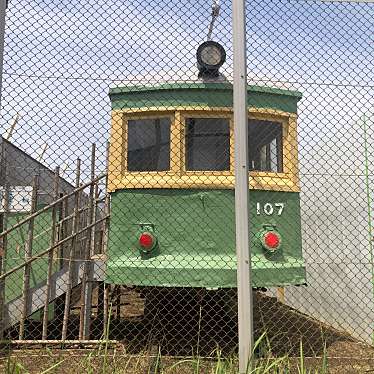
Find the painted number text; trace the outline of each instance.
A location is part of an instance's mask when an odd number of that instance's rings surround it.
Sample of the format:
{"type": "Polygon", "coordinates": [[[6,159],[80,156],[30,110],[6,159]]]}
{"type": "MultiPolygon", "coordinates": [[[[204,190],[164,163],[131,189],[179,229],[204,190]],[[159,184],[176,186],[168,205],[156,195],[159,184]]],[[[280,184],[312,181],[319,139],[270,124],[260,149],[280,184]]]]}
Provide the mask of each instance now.
{"type": "Polygon", "coordinates": [[[282,215],[284,208],[285,203],[258,203],[260,202],[256,203],[256,211],[257,215],[261,215],[264,214],[268,216],[274,215],[278,215],[278,216],[282,215]]]}

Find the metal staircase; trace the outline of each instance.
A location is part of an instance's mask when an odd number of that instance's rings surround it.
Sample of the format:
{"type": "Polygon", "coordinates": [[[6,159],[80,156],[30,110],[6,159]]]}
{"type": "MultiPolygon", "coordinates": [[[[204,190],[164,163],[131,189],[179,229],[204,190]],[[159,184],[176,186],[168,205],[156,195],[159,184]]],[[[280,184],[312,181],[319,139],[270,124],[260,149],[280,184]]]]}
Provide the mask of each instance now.
{"type": "Polygon", "coordinates": [[[105,191],[106,175],[94,176],[95,165],[92,161],[90,182],[81,184],[81,164],[79,159],[77,165],[75,187],[72,191],[61,196],[59,189],[59,168],[55,172],[55,180],[53,188],[53,198],[51,203],[42,207],[38,203],[38,176],[34,176],[30,212],[22,216],[22,219],[10,225],[12,214],[8,209],[9,203],[8,194],[9,188],[5,185],[2,231],[0,235],[1,254],[0,261],[0,340],[5,339],[7,328],[17,325],[19,334],[19,341],[25,338],[25,321],[37,311],[42,310],[42,340],[47,340],[49,317],[48,310],[51,303],[58,298],[64,299],[64,312],[61,339],[66,340],[71,304],[72,289],[79,286],[81,295],[80,302],[80,316],[79,339],[89,339],[93,286],[104,280],[105,270],[105,255],[108,231],[109,211],[109,195],[100,195],[100,188],[105,191]],[[27,233],[22,244],[15,247],[13,238],[22,229],[26,229],[27,233]],[[44,228],[36,234],[36,226],[44,228]],[[11,263],[16,253],[18,261],[11,263]]]}

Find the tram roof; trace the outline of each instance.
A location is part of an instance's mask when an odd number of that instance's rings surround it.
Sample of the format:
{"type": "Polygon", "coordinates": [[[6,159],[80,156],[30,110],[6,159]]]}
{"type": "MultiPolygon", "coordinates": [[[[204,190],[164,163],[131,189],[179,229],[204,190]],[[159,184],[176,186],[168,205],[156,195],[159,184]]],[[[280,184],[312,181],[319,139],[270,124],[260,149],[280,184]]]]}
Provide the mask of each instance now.
{"type": "MultiPolygon", "coordinates": [[[[233,87],[231,83],[223,82],[199,82],[195,83],[167,83],[151,85],[136,85],[111,88],[109,92],[113,110],[129,108],[159,107],[187,106],[206,107],[232,107],[232,91],[233,87]]],[[[248,105],[253,107],[262,108],[269,108],[281,110],[293,113],[297,112],[297,103],[303,95],[299,91],[252,85],[248,85],[248,105]]]]}
{"type": "MultiPolygon", "coordinates": [[[[126,93],[147,91],[170,90],[200,89],[217,90],[232,90],[232,83],[161,83],[163,84],[149,85],[131,85],[120,87],[110,88],[109,93],[110,96],[118,94],[126,93]]],[[[269,87],[253,85],[248,85],[248,92],[259,93],[267,93],[290,96],[301,98],[302,97],[302,93],[298,91],[292,90],[269,87]]]]}

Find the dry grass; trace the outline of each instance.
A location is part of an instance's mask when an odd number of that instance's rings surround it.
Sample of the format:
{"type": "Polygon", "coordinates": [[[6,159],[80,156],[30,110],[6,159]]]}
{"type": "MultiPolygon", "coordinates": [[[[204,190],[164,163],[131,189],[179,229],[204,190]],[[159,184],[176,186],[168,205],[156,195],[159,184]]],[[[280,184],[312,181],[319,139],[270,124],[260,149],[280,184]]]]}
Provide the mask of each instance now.
{"type": "MultiPolygon", "coordinates": [[[[177,357],[162,355],[160,351],[156,350],[155,355],[151,355],[147,352],[141,352],[137,354],[129,354],[123,345],[109,348],[104,341],[94,349],[55,349],[17,350],[5,353],[0,360],[0,369],[3,374],[45,374],[49,373],[60,374],[122,374],[126,373],[143,374],[151,374],[155,373],[162,374],[238,374],[238,361],[236,355],[224,357],[219,349],[214,350],[211,357],[177,357]]],[[[253,369],[248,370],[248,374],[263,374],[267,373],[288,374],[339,374],[374,373],[374,350],[370,347],[358,343],[349,351],[349,347],[344,347],[345,357],[330,356],[339,352],[329,351],[325,347],[322,357],[305,357],[301,341],[299,357],[293,357],[286,355],[275,357],[270,353],[265,354],[260,358],[256,357],[252,361],[253,369]]],[[[264,334],[256,342],[256,351],[260,345],[266,344],[264,334]]]]}
{"type": "MultiPolygon", "coordinates": [[[[128,336],[124,335],[122,343],[112,347],[108,343],[110,338],[114,337],[107,327],[100,344],[91,349],[83,349],[73,346],[62,349],[50,349],[46,348],[34,349],[11,350],[10,346],[3,350],[0,359],[0,372],[6,374],[45,374],[49,373],[60,374],[120,374],[124,373],[145,374],[188,374],[238,374],[238,363],[236,349],[237,336],[227,333],[237,331],[237,326],[226,323],[223,338],[227,340],[222,342],[216,339],[213,321],[217,321],[221,315],[212,313],[215,309],[208,304],[210,314],[205,313],[209,318],[205,323],[202,305],[197,316],[198,321],[196,330],[191,331],[191,336],[176,334],[172,327],[175,320],[168,321],[167,315],[152,331],[159,340],[146,339],[146,330],[140,328],[141,323],[138,317],[144,311],[139,298],[133,298],[136,302],[127,303],[125,308],[126,316],[118,315],[118,319],[109,322],[108,326],[119,331],[124,331],[122,324],[125,316],[131,323],[126,330],[132,333],[128,336]],[[136,348],[128,344],[140,338],[136,348]],[[145,342],[153,341],[152,350],[145,342]],[[133,330],[139,332],[134,338],[133,330]]],[[[258,293],[256,297],[255,312],[255,326],[257,339],[252,362],[253,367],[247,374],[263,374],[267,373],[288,374],[339,374],[374,373],[374,348],[356,341],[346,334],[335,330],[274,300],[258,293]]],[[[131,293],[127,300],[133,299],[131,293]]]]}

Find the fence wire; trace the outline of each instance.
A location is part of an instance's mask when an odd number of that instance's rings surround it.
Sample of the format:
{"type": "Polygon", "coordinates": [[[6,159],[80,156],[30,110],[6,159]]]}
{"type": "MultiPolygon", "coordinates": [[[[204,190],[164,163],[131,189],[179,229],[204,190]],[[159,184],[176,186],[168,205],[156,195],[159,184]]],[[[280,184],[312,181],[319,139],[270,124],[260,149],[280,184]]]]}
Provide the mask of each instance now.
{"type": "MultiPolygon", "coordinates": [[[[231,2],[177,1],[10,0],[6,13],[3,78],[1,102],[1,213],[0,332],[3,338],[18,341],[95,341],[106,337],[123,342],[130,353],[159,348],[163,355],[188,356],[212,356],[215,350],[230,355],[238,347],[234,205],[234,146],[232,102],[232,37],[231,2]]],[[[299,355],[301,339],[305,356],[322,356],[325,344],[330,356],[368,357],[373,340],[374,300],[373,224],[374,168],[373,128],[374,53],[372,39],[374,12],[373,3],[271,0],[246,1],[248,84],[248,144],[250,196],[250,226],[254,296],[255,339],[265,334],[258,355],[299,355]],[[368,344],[357,354],[357,342],[368,344]]]]}

